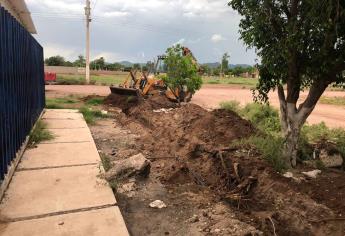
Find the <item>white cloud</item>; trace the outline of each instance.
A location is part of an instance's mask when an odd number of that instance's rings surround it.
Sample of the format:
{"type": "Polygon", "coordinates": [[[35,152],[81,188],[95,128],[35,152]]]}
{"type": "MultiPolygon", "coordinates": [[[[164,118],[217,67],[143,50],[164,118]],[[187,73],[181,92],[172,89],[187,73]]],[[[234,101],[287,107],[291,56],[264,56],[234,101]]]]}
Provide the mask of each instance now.
{"type": "Polygon", "coordinates": [[[213,43],[217,43],[225,40],[227,39],[220,34],[214,34],[215,35],[212,35],[211,40],[213,43]]]}
{"type": "Polygon", "coordinates": [[[63,56],[66,60],[75,60],[75,58],[81,53],[78,53],[78,51],[72,48],[69,48],[62,45],[54,44],[49,44],[46,46],[44,46],[44,57],[47,58],[53,56],[59,55],[63,56]]]}
{"type": "Polygon", "coordinates": [[[187,41],[183,38],[181,38],[181,39],[174,43],[173,44],[173,45],[177,45],[178,44],[182,45],[187,41]]]}
{"type": "Polygon", "coordinates": [[[102,15],[105,17],[110,17],[108,18],[115,17],[122,17],[127,16],[130,14],[127,12],[117,11],[114,11],[110,12],[106,12],[102,15]]]}

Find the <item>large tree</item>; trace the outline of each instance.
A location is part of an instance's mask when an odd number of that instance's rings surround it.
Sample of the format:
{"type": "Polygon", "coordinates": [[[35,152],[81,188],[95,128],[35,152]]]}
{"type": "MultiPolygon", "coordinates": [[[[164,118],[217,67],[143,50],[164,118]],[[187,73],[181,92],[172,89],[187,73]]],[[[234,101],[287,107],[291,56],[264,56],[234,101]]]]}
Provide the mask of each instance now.
{"type": "Polygon", "coordinates": [[[261,59],[260,76],[257,98],[267,102],[269,90],[277,90],[279,96],[281,116],[282,129],[286,138],[284,155],[286,163],[290,166],[295,166],[297,157],[299,137],[301,128],[315,107],[318,101],[327,87],[332,84],[340,85],[344,82],[345,58],[345,0],[232,0],[228,4],[243,17],[240,23],[240,32],[242,40],[250,47],[256,49],[258,55],[261,59]],[[308,95],[304,101],[299,101],[300,93],[302,89],[308,89],[308,95]]]}

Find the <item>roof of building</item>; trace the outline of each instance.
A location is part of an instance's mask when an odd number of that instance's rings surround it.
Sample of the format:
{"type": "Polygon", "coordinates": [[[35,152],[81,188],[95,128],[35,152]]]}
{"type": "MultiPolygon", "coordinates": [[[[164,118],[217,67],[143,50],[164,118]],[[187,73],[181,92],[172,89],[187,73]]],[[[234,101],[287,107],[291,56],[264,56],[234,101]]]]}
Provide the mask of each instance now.
{"type": "Polygon", "coordinates": [[[13,10],[17,16],[14,16],[20,19],[19,20],[30,33],[35,34],[37,33],[35,26],[31,17],[31,13],[30,13],[24,0],[5,0],[3,1],[9,5],[8,7],[13,8],[10,10],[13,10]]]}

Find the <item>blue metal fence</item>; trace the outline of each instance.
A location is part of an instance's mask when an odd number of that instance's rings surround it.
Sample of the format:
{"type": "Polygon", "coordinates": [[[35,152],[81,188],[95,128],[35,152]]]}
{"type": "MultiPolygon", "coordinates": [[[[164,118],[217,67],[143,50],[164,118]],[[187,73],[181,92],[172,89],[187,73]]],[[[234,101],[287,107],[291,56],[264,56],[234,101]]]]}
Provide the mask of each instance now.
{"type": "Polygon", "coordinates": [[[0,181],[2,181],[18,151],[23,144],[26,138],[43,109],[45,105],[44,78],[44,73],[43,50],[41,46],[23,26],[0,5],[0,181]]]}

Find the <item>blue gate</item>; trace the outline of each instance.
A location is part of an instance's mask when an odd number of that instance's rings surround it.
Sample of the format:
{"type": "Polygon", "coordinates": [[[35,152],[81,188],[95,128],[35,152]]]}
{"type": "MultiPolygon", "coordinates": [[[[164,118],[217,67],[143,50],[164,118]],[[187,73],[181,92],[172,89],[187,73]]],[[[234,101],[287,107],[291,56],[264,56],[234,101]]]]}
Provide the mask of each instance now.
{"type": "Polygon", "coordinates": [[[17,151],[20,149],[42,111],[45,105],[44,76],[43,50],[41,46],[23,26],[0,5],[0,183],[3,179],[12,161],[16,156],[17,151]]]}

